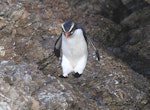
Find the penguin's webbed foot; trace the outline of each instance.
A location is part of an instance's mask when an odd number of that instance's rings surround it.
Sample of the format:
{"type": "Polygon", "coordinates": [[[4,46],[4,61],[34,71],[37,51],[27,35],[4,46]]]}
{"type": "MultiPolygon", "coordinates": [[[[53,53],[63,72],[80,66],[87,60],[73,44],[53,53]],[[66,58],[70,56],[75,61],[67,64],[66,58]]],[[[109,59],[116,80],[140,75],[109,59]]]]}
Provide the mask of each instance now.
{"type": "Polygon", "coordinates": [[[83,74],[79,74],[78,72],[72,75],[76,78],[78,78],[83,74]]]}
{"type": "Polygon", "coordinates": [[[69,78],[67,76],[63,76],[62,74],[58,76],[61,78],[69,78]]]}

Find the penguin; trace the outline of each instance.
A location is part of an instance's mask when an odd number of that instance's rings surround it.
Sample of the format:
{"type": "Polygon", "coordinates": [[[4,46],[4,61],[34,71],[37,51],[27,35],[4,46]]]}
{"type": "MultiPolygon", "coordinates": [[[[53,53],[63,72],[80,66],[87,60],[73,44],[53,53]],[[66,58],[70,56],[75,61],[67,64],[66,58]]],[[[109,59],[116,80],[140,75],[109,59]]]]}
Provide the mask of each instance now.
{"type": "Polygon", "coordinates": [[[73,72],[74,72],[73,76],[77,78],[81,76],[85,68],[87,63],[88,53],[88,45],[87,38],[85,34],[85,32],[80,24],[74,22],[70,20],[65,22],[61,25],[62,31],[60,35],[56,41],[55,44],[54,48],[54,52],[55,56],[60,57],[60,51],[62,51],[62,60],[61,65],[62,69],[62,73],[59,77],[63,78],[67,78],[70,73],[73,72]]]}

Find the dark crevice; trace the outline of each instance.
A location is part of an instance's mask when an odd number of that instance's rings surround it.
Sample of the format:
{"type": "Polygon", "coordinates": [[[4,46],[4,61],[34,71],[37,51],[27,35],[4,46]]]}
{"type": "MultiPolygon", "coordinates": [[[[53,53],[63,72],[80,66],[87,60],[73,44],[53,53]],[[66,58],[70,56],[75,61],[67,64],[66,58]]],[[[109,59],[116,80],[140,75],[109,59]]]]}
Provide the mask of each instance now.
{"type": "Polygon", "coordinates": [[[123,1],[117,0],[113,2],[116,6],[115,7],[112,5],[109,6],[109,8],[107,4],[103,5],[101,13],[102,16],[103,14],[103,16],[112,20],[116,23],[119,24],[124,18],[128,16],[133,12],[144,8],[145,7],[149,6],[150,5],[142,0],[133,0],[125,5],[121,2],[123,1]]]}
{"type": "MultiPolygon", "coordinates": [[[[125,62],[135,71],[145,76],[150,79],[150,58],[146,57],[144,57],[144,53],[142,54],[141,52],[139,55],[139,51],[142,49],[144,50],[145,49],[143,43],[146,42],[144,39],[148,39],[149,36],[147,31],[147,35],[145,35],[145,30],[142,29],[148,29],[150,28],[146,27],[150,22],[149,21],[149,11],[145,11],[150,5],[146,2],[142,0],[131,0],[127,2],[129,3],[124,3],[120,0],[116,0],[112,2],[112,4],[109,4],[109,8],[106,3],[102,9],[101,14],[105,17],[112,20],[113,21],[117,24],[121,26],[121,31],[117,31],[113,30],[108,32],[113,33],[115,33],[115,35],[111,34],[105,37],[105,40],[107,41],[100,41],[105,43],[102,44],[109,50],[113,52],[115,56],[121,59],[125,62]],[[142,47],[141,49],[136,49],[136,47],[138,48],[140,44],[142,47]],[[130,44],[132,40],[133,39],[134,39],[133,43],[136,43],[134,44],[130,44]],[[122,24],[122,22],[125,18],[125,24],[122,24]],[[132,49],[133,47],[133,51],[132,49]]],[[[109,3],[111,2],[108,0],[110,2],[109,3]]]]}

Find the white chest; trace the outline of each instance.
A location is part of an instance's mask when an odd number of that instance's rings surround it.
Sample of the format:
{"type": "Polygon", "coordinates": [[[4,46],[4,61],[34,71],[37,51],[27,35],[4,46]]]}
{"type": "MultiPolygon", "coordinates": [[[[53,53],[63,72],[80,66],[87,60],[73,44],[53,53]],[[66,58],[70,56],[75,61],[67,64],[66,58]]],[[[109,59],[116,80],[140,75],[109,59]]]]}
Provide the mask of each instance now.
{"type": "Polygon", "coordinates": [[[63,56],[64,54],[67,58],[72,59],[78,59],[83,56],[88,54],[87,49],[87,44],[83,35],[83,33],[81,29],[77,29],[73,34],[74,35],[72,35],[68,38],[66,38],[63,34],[62,39],[62,48],[63,56]]]}

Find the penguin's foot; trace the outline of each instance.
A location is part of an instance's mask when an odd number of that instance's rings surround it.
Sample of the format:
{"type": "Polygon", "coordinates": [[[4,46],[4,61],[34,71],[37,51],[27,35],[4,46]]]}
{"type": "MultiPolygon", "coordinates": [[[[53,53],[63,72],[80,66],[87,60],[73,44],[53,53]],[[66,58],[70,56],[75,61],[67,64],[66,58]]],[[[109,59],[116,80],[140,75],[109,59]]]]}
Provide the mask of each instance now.
{"type": "Polygon", "coordinates": [[[76,78],[78,78],[83,74],[79,74],[78,72],[72,75],[76,78]]]}
{"type": "Polygon", "coordinates": [[[67,76],[63,76],[62,74],[58,76],[61,78],[69,78],[67,76]]]}

